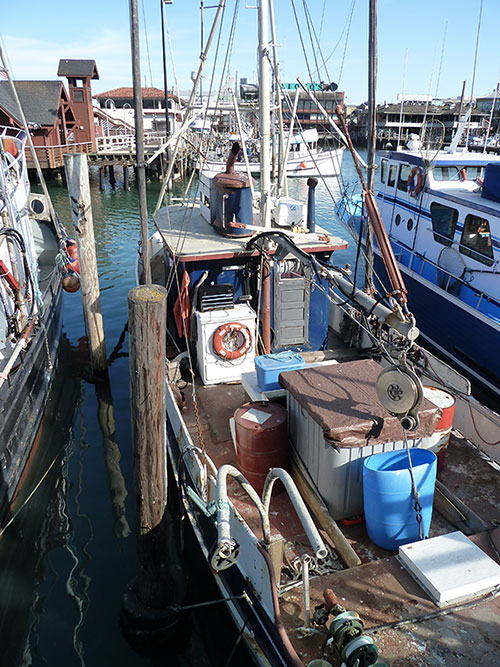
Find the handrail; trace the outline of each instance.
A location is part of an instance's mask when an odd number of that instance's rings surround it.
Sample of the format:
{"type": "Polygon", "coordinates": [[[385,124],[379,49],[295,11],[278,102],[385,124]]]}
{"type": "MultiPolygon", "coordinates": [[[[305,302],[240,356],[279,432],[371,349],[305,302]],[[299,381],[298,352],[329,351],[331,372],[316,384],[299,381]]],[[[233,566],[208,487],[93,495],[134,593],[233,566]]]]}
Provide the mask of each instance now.
{"type": "MultiPolygon", "coordinates": [[[[400,249],[400,253],[395,250],[395,255],[400,257],[398,261],[401,261],[401,256],[405,251],[411,254],[411,257],[419,260],[423,264],[418,271],[419,275],[423,275],[423,271],[426,264],[442,272],[448,276],[445,290],[446,292],[452,279],[459,282],[464,286],[477,293],[478,299],[476,306],[470,306],[478,310],[483,298],[500,303],[500,299],[489,293],[479,288],[473,286],[461,277],[450,272],[438,264],[438,263],[398,242],[391,236],[391,240],[396,247],[400,249]]],[[[411,271],[416,271],[413,265],[413,260],[409,262],[408,267],[411,271]]],[[[465,267],[465,270],[472,270],[465,267]]],[[[489,314],[483,313],[487,316],[489,314]]]]}

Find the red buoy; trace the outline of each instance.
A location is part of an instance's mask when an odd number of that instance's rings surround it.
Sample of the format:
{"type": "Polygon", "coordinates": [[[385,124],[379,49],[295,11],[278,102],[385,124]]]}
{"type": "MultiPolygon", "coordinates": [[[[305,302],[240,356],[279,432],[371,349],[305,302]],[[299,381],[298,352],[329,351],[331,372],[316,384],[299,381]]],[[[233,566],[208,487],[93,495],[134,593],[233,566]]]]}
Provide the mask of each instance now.
{"type": "Polygon", "coordinates": [[[68,239],[66,242],[66,251],[70,259],[69,268],[76,273],[80,274],[76,241],[73,239],[68,239]]]}
{"type": "Polygon", "coordinates": [[[286,468],[288,461],[288,443],[287,410],[280,403],[266,402],[254,402],[245,404],[236,410],[234,415],[236,432],[238,468],[259,494],[263,491],[264,483],[270,468],[277,467],[286,468]]]}

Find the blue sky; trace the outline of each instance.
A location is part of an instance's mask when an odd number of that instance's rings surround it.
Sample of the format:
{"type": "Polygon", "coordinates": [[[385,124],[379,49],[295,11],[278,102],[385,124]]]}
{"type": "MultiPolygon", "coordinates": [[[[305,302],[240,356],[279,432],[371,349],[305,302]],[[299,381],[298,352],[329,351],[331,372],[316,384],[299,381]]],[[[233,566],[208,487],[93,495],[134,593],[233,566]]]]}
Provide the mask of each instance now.
{"type": "MultiPolygon", "coordinates": [[[[425,0],[409,3],[398,0],[378,0],[378,72],[377,102],[394,101],[399,92],[459,97],[465,79],[467,95],[471,92],[477,29],[481,0],[425,0]]],[[[71,4],[64,0],[51,0],[42,11],[39,0],[20,0],[3,8],[0,34],[14,77],[18,79],[56,79],[59,58],[95,59],[101,79],[92,83],[94,93],[132,84],[130,58],[130,21],[128,0],[90,0],[71,4]]],[[[327,65],[315,79],[336,81],[345,92],[347,104],[359,104],[367,99],[367,60],[368,0],[274,0],[281,74],[284,81],[310,80],[293,11],[295,5],[310,66],[314,64],[304,11],[305,1],[327,65]]],[[[165,9],[179,90],[190,90],[190,73],[198,68],[200,51],[200,0],[176,0],[165,9]]],[[[500,0],[483,0],[482,19],[474,95],[491,93],[500,77],[500,0]]],[[[141,67],[143,84],[162,88],[160,0],[138,0],[141,35],[141,67]]],[[[256,0],[240,0],[236,35],[231,54],[230,74],[254,80],[256,69],[256,11],[245,5],[256,5],[256,0]]],[[[236,0],[227,0],[221,43],[221,53],[225,53],[236,0]]],[[[205,0],[205,35],[207,35],[215,14],[216,0],[205,0]]],[[[213,48],[205,72],[204,89],[209,85],[213,48]]],[[[168,59],[168,87],[174,86],[172,62],[168,59]]]]}

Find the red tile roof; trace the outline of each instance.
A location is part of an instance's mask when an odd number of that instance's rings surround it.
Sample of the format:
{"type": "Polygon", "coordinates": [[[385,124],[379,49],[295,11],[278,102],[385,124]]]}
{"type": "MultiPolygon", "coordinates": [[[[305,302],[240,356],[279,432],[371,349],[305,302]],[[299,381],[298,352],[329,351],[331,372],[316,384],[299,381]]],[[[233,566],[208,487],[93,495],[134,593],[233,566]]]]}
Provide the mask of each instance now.
{"type": "MultiPolygon", "coordinates": [[[[122,99],[133,99],[133,88],[129,87],[121,87],[105,92],[93,95],[97,99],[109,98],[122,99]]],[[[143,87],[141,90],[143,99],[164,99],[164,91],[160,89],[152,87],[143,87]]],[[[169,94],[169,98],[173,96],[169,94]]]]}

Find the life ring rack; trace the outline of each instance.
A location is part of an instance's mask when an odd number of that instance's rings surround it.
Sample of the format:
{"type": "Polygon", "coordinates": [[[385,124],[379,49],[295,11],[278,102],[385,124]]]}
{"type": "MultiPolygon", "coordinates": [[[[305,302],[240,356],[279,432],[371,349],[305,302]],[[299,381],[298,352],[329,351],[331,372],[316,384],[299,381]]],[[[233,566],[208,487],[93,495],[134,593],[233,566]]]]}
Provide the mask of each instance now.
{"type": "Polygon", "coordinates": [[[411,172],[408,178],[407,185],[407,190],[411,197],[417,197],[422,189],[423,177],[423,173],[421,167],[414,167],[411,172]]]}
{"type": "Polygon", "coordinates": [[[213,334],[213,347],[215,352],[221,359],[230,361],[238,359],[244,356],[250,351],[252,344],[252,334],[247,326],[238,322],[228,322],[218,327],[213,334]],[[239,339],[237,347],[232,348],[232,345],[236,339],[239,339]]]}

